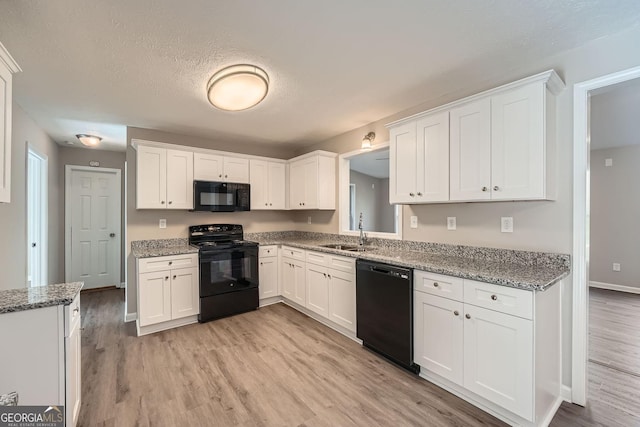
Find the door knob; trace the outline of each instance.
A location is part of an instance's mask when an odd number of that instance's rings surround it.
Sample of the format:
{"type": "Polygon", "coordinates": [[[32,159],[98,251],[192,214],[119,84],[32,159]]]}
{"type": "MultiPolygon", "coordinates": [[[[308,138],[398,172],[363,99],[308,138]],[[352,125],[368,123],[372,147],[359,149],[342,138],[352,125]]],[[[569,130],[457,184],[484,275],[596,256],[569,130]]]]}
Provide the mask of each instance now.
{"type": "Polygon", "coordinates": [[[459,313],[456,309],[456,311],[454,311],[454,315],[457,316],[459,315],[459,313]]]}
{"type": "Polygon", "coordinates": [[[115,237],[116,234],[114,233],[110,233],[110,237],[113,237],[111,238],[115,237]]]}
{"type": "Polygon", "coordinates": [[[471,315],[469,314],[467,314],[465,315],[466,319],[471,319],[471,315]]]}
{"type": "Polygon", "coordinates": [[[497,300],[497,295],[493,294],[492,296],[491,294],[491,298],[494,302],[495,301],[497,300]]]}

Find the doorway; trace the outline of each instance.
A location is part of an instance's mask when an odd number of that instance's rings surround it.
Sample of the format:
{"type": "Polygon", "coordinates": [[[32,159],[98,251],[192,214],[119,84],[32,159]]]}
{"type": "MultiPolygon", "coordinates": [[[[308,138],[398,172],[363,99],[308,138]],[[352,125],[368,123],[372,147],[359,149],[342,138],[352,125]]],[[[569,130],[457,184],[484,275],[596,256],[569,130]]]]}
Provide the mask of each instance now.
{"type": "Polygon", "coordinates": [[[121,284],[121,264],[120,260],[121,246],[121,173],[119,169],[101,168],[67,165],[65,169],[65,274],[67,282],[80,281],[84,282],[84,289],[91,289],[114,286],[121,284]]]}
{"type": "Polygon", "coordinates": [[[640,66],[577,84],[574,87],[574,170],[573,235],[574,239],[573,254],[574,259],[573,272],[573,309],[572,332],[572,402],[584,406],[587,399],[588,328],[589,296],[588,286],[589,282],[590,246],[590,156],[590,96],[594,92],[610,86],[640,78],[640,66]]]}
{"type": "Polygon", "coordinates": [[[47,188],[48,180],[48,159],[29,144],[27,150],[27,241],[28,245],[27,268],[27,282],[29,287],[48,285],[47,270],[47,264],[48,204],[47,188]]]}

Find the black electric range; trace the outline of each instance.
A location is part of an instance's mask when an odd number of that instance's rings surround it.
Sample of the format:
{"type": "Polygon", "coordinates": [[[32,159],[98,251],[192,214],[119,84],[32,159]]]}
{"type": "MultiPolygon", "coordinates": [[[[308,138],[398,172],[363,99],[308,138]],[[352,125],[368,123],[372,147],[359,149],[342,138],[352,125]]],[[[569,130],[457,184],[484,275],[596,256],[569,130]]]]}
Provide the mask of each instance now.
{"type": "Polygon", "coordinates": [[[210,224],[189,226],[189,244],[199,247],[200,285],[200,312],[198,319],[200,323],[257,309],[259,304],[258,249],[258,243],[243,240],[243,230],[242,225],[234,224],[210,224]]]}

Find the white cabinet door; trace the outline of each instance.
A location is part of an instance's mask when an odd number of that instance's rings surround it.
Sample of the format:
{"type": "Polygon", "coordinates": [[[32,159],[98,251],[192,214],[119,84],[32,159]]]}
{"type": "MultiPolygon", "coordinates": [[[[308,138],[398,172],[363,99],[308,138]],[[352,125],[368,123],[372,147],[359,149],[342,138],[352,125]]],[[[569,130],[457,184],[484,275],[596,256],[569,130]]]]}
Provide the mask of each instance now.
{"type": "Polygon", "coordinates": [[[167,179],[166,175],[167,169],[166,162],[167,150],[162,148],[150,147],[139,145],[137,151],[136,166],[136,207],[139,209],[162,209],[166,208],[166,185],[167,179]]]}
{"type": "Polygon", "coordinates": [[[259,265],[259,298],[262,299],[278,296],[278,266],[277,257],[268,257],[266,258],[261,258],[259,265]]]}
{"type": "Polygon", "coordinates": [[[193,268],[179,269],[171,270],[171,318],[176,319],[199,314],[199,282],[198,267],[193,268]]]}
{"type": "Polygon", "coordinates": [[[450,200],[455,201],[487,200],[491,199],[491,116],[491,105],[490,98],[486,98],[450,110],[450,200]]]}
{"type": "Polygon", "coordinates": [[[533,420],[533,321],[470,305],[465,303],[464,336],[464,387],[494,403],[528,420],[533,420]]]}
{"type": "Polygon", "coordinates": [[[188,151],[174,150],[166,150],[166,192],[167,202],[166,207],[169,209],[193,209],[193,153],[188,151]]]}
{"type": "Polygon", "coordinates": [[[305,209],[303,204],[305,200],[305,165],[303,161],[299,161],[290,163],[290,178],[289,182],[290,200],[290,209],[305,209]]]}
{"type": "Polygon", "coordinates": [[[65,367],[66,371],[65,400],[65,417],[67,421],[67,426],[76,426],[81,404],[81,322],[80,315],[73,321],[69,335],[65,339],[65,367]]]}
{"type": "Polygon", "coordinates": [[[223,170],[224,166],[223,161],[223,156],[196,152],[194,155],[194,170],[193,177],[195,180],[212,181],[223,181],[223,170]]]}
{"type": "Polygon", "coordinates": [[[286,184],[285,163],[268,162],[268,181],[269,209],[285,209],[285,200],[286,184]]]}
{"type": "Polygon", "coordinates": [[[544,98],[545,86],[538,82],[491,97],[491,165],[492,175],[491,180],[493,200],[538,199],[545,198],[545,147],[544,98]]]}
{"type": "Polygon", "coordinates": [[[416,199],[418,175],[418,162],[422,160],[419,154],[416,136],[416,122],[412,122],[390,129],[390,184],[389,195],[390,203],[415,203],[416,199]]]}
{"type": "Polygon", "coordinates": [[[0,202],[5,203],[10,203],[11,177],[11,140],[12,118],[12,73],[4,64],[0,57],[0,202]]]}
{"type": "Polygon", "coordinates": [[[463,385],[463,358],[465,354],[463,348],[464,343],[463,336],[463,303],[421,292],[414,292],[414,362],[422,367],[439,375],[459,385],[463,385]]]}
{"type": "Polygon", "coordinates": [[[224,156],[224,169],[223,167],[224,175],[223,177],[225,182],[240,183],[249,183],[249,160],[245,158],[240,158],[234,157],[224,156]]]}
{"type": "Polygon", "coordinates": [[[269,209],[269,183],[268,179],[269,167],[268,168],[269,162],[260,160],[251,160],[250,162],[251,210],[262,210],[269,209]]]}
{"type": "MultiPolygon", "coordinates": [[[[416,154],[417,166],[415,202],[440,202],[449,200],[449,112],[445,111],[418,120],[416,124],[417,153],[416,154]]],[[[400,170],[404,170],[404,164],[400,162],[400,170]]]]}
{"type": "Polygon", "coordinates": [[[306,266],[306,307],[310,310],[325,317],[328,317],[329,296],[329,281],[326,267],[323,267],[307,263],[306,266]]]}
{"type": "Polygon", "coordinates": [[[294,300],[296,291],[295,274],[294,266],[293,264],[294,260],[286,258],[283,258],[281,262],[282,291],[283,296],[291,300],[294,300]]]}
{"type": "Polygon", "coordinates": [[[319,177],[318,158],[314,157],[304,161],[304,192],[303,209],[314,209],[318,208],[319,177]]]}
{"type": "Polygon", "coordinates": [[[161,272],[145,273],[139,275],[138,288],[138,306],[139,312],[138,314],[140,326],[145,326],[171,320],[171,292],[170,271],[159,271],[161,272]]]}
{"type": "Polygon", "coordinates": [[[294,301],[299,304],[306,307],[306,284],[305,263],[298,261],[292,261],[293,276],[295,285],[295,292],[293,298],[294,301]]]}
{"type": "Polygon", "coordinates": [[[356,332],[356,299],[355,276],[353,273],[347,273],[331,269],[329,271],[330,278],[329,283],[329,319],[334,322],[353,332],[356,332]]]}

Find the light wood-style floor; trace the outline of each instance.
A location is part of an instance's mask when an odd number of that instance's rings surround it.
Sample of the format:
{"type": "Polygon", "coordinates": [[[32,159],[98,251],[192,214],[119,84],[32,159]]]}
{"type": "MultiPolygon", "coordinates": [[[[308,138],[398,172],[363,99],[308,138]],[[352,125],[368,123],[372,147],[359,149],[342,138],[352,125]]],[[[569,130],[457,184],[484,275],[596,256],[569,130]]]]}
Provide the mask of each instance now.
{"type": "MultiPolygon", "coordinates": [[[[119,289],[82,294],[83,327],[82,346],[82,404],[79,426],[392,426],[482,426],[503,425],[500,421],[445,391],[394,366],[350,340],[283,304],[278,304],[255,311],[205,324],[198,324],[137,338],[134,323],[123,324],[123,291],[119,289]]],[[[610,355],[623,354],[632,359],[633,350],[617,351],[610,343],[598,342],[612,336],[606,329],[622,334],[622,323],[633,329],[634,323],[621,312],[629,301],[614,294],[611,299],[605,290],[591,293],[591,358],[599,363],[589,362],[589,404],[587,408],[564,403],[552,422],[552,426],[640,426],[640,377],[604,365],[616,366],[616,358],[607,356],[603,348],[611,348],[610,355]]],[[[640,325],[639,295],[627,310],[636,312],[635,325],[640,325]]],[[[615,339],[626,347],[630,341],[618,335],[615,339]]]]}
{"type": "Polygon", "coordinates": [[[585,408],[564,402],[551,425],[556,426],[640,426],[640,295],[591,288],[589,296],[589,351],[588,374],[588,402],[585,408]]]}

